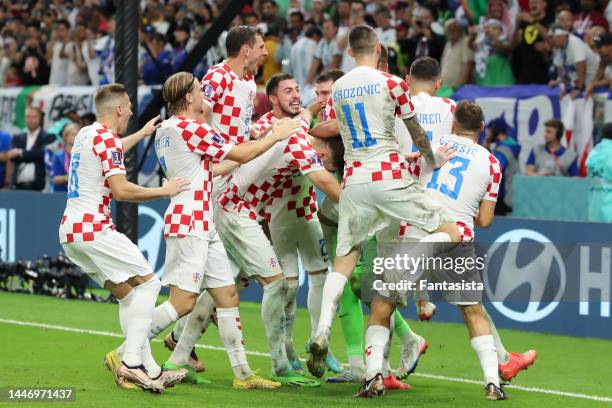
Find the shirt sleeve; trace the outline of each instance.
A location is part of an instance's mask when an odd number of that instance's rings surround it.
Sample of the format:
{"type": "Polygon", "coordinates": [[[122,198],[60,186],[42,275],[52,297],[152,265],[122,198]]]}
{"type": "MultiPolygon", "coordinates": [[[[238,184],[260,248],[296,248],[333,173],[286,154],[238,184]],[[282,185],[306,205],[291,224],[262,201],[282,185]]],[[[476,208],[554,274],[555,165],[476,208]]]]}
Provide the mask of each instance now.
{"type": "Polygon", "coordinates": [[[201,91],[204,103],[211,107],[218,102],[220,98],[223,94],[229,83],[228,75],[215,69],[210,69],[201,82],[201,91]]]}
{"type": "Polygon", "coordinates": [[[336,119],[336,115],[334,110],[333,107],[333,101],[331,96],[328,100],[324,110],[324,115],[325,119],[336,119]]]}
{"type": "Polygon", "coordinates": [[[231,143],[228,143],[210,127],[204,123],[193,120],[186,120],[179,123],[178,127],[183,129],[181,136],[186,143],[190,151],[200,155],[209,160],[215,162],[219,162],[226,158],[233,146],[231,143]]]}
{"type": "Polygon", "coordinates": [[[490,174],[489,177],[489,181],[485,195],[483,199],[489,201],[496,202],[498,197],[499,190],[502,177],[502,171],[501,166],[499,162],[493,155],[489,155],[489,170],[490,174]]]}
{"type": "Polygon", "coordinates": [[[406,82],[394,76],[392,76],[387,79],[387,84],[389,91],[390,98],[395,102],[396,108],[396,115],[402,119],[411,119],[415,114],[414,107],[410,99],[408,86],[406,82]]]}
{"type": "Polygon", "coordinates": [[[121,174],[126,174],[124,163],[123,149],[121,139],[110,131],[95,136],[93,142],[93,152],[101,161],[103,173],[103,176],[107,178],[114,175],[121,174]]]}
{"type": "Polygon", "coordinates": [[[313,148],[304,132],[299,132],[289,138],[284,153],[289,164],[299,169],[300,173],[304,175],[314,171],[324,170],[322,162],[320,158],[313,148]]]}
{"type": "Polygon", "coordinates": [[[494,151],[493,154],[495,158],[499,161],[502,171],[506,168],[507,164],[507,161],[504,155],[499,152],[494,151]]]}

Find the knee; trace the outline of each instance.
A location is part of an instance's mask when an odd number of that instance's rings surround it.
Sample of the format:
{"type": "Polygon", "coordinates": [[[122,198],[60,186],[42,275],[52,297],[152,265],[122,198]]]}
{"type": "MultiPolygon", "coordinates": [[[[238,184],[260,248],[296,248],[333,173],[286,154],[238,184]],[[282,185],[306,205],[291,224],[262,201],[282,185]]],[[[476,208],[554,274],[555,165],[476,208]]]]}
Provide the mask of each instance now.
{"type": "Polygon", "coordinates": [[[197,298],[197,294],[193,294],[189,293],[179,297],[178,299],[171,299],[170,301],[175,309],[178,315],[182,317],[183,316],[190,313],[193,309],[195,305],[197,298]]]}
{"type": "Polygon", "coordinates": [[[461,311],[465,321],[472,321],[482,319],[484,319],[484,316],[481,304],[476,304],[478,305],[461,306],[461,311]]]}

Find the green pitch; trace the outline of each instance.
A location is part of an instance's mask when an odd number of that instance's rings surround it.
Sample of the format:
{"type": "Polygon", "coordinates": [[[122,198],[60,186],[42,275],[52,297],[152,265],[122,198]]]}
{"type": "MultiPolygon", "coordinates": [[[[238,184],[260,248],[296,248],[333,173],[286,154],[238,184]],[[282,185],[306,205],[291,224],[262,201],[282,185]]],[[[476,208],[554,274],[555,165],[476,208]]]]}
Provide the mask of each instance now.
{"type": "MultiPolygon", "coordinates": [[[[514,384],[531,390],[507,388],[510,399],[502,402],[486,402],[480,382],[480,368],[463,326],[456,324],[413,322],[412,327],[429,341],[429,350],[421,360],[416,374],[407,379],[414,389],[403,392],[388,392],[386,396],[372,400],[357,400],[351,396],[358,387],[354,384],[323,384],[322,388],[300,389],[285,387],[276,391],[242,391],[231,388],[232,378],[225,352],[217,349],[197,349],[207,368],[204,374],[213,384],[203,386],[179,385],[160,395],[153,395],[137,390],[122,390],[115,386],[111,375],[102,365],[103,355],[119,344],[120,339],[108,333],[119,333],[117,305],[55,299],[47,297],[0,292],[0,387],[76,387],[76,403],[54,403],[55,407],[180,407],[203,406],[238,407],[305,407],[374,406],[477,407],[494,405],[508,407],[585,407],[612,406],[612,390],[610,379],[612,343],[608,341],[529,333],[510,330],[499,331],[510,350],[519,351],[535,348],[540,353],[535,365],[515,379],[514,384]],[[583,394],[591,399],[572,397],[562,393],[583,394]],[[19,325],[15,322],[28,322],[29,325],[19,325]],[[597,401],[593,397],[603,397],[604,401],[597,401]],[[552,395],[541,390],[553,390],[552,395]],[[82,332],[90,329],[99,333],[82,332]]],[[[267,348],[258,304],[242,303],[240,310],[247,352],[265,352],[267,348]]],[[[300,308],[295,326],[296,347],[302,351],[308,336],[310,323],[306,311],[300,308]]],[[[268,377],[270,369],[270,359],[257,353],[249,355],[250,366],[268,377]]],[[[346,360],[337,323],[332,338],[332,350],[342,361],[346,360]]],[[[199,344],[221,347],[215,328],[211,328],[199,344]]],[[[170,354],[159,341],[152,344],[157,361],[163,363],[170,354]]],[[[397,366],[398,347],[394,347],[391,359],[393,366],[397,366]]],[[[40,403],[18,405],[40,407],[40,403]]]]}

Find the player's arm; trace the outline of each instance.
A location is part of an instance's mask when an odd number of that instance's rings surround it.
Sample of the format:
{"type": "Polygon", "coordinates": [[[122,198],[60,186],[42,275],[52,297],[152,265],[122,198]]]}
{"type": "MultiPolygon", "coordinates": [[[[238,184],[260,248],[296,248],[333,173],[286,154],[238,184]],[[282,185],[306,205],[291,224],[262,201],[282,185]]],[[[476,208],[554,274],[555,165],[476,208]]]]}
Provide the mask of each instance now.
{"type": "Polygon", "coordinates": [[[339,128],[338,123],[336,119],[329,119],[318,123],[317,126],[310,130],[309,132],[312,136],[320,138],[329,138],[336,137],[339,133],[339,128]]]}
{"type": "Polygon", "coordinates": [[[314,118],[318,115],[321,109],[320,104],[316,101],[310,104],[306,109],[302,110],[298,116],[304,120],[309,124],[311,123],[314,118]]]}
{"type": "Polygon", "coordinates": [[[287,119],[285,120],[280,120],[274,124],[270,135],[260,140],[250,142],[238,145],[234,145],[228,154],[227,159],[243,164],[257,157],[272,147],[276,143],[287,138],[302,129],[300,125],[300,119],[287,119]]]}
{"type": "Polygon", "coordinates": [[[213,176],[225,176],[231,173],[240,166],[240,163],[230,160],[224,160],[218,163],[214,163],[212,167],[213,171],[213,176]]]}
{"type": "Polygon", "coordinates": [[[496,201],[483,200],[480,205],[478,213],[474,221],[476,226],[483,228],[488,228],[492,224],[494,217],[494,213],[496,205],[496,201]]]}
{"type": "Polygon", "coordinates": [[[412,139],[413,143],[417,148],[421,155],[429,166],[436,168],[440,167],[440,163],[437,161],[426,133],[417,120],[416,115],[403,120],[404,123],[412,139]]]}
{"type": "Polygon", "coordinates": [[[161,125],[160,121],[160,117],[159,115],[149,121],[138,131],[131,135],[122,138],[123,151],[125,152],[129,150],[140,142],[141,140],[155,132],[159,127],[161,125]]]}
{"type": "Polygon", "coordinates": [[[181,192],[189,189],[190,185],[189,181],[181,178],[174,178],[169,181],[164,179],[163,185],[159,187],[148,188],[137,185],[128,181],[124,172],[107,177],[107,181],[114,197],[119,201],[138,202],[143,202],[165,197],[171,197],[181,192]]]}
{"type": "Polygon", "coordinates": [[[340,185],[336,178],[330,173],[326,170],[322,169],[320,170],[311,172],[306,174],[306,177],[319,189],[329,198],[332,202],[337,203],[339,200],[341,189],[340,185]]]}

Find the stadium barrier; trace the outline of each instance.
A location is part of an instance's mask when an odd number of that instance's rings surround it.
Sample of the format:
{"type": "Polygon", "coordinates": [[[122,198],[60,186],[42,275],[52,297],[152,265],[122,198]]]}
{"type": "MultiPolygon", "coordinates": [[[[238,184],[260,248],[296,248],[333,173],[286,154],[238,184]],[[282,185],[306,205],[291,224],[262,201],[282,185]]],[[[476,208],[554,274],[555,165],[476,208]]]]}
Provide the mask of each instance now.
{"type": "MultiPolygon", "coordinates": [[[[498,216],[491,228],[475,231],[479,242],[485,243],[488,257],[501,259],[500,263],[488,268],[484,278],[487,296],[496,303],[487,303],[487,309],[499,326],[524,330],[555,333],[584,337],[612,338],[612,326],[610,318],[610,294],[612,290],[611,256],[612,248],[612,224],[530,220],[498,216]],[[526,292],[523,299],[530,300],[517,302],[514,293],[526,292]],[[519,242],[518,251],[512,251],[507,242],[519,242]],[[539,252],[532,254],[536,244],[540,246],[539,252]]],[[[31,192],[0,192],[0,244],[2,261],[33,260],[44,254],[55,255],[61,250],[58,240],[58,225],[65,206],[65,196],[59,193],[45,194],[31,192]]],[[[165,252],[165,244],[162,236],[164,212],[168,204],[167,199],[139,205],[139,246],[157,273],[162,273],[165,252]]],[[[437,301],[439,308],[435,318],[440,321],[460,321],[461,317],[456,307],[437,301]]],[[[251,285],[240,297],[248,301],[261,301],[260,285],[251,285]]],[[[305,307],[307,293],[306,280],[302,274],[298,303],[305,307]]],[[[411,317],[416,317],[413,307],[403,310],[411,317]]]]}

